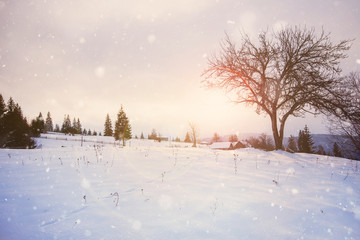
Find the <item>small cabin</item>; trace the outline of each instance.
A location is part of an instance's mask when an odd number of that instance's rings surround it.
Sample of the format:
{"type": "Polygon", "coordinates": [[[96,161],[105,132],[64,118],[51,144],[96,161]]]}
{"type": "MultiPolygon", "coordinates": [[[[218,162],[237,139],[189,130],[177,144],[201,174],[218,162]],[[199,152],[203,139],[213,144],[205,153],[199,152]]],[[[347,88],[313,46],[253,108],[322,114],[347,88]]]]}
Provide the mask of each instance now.
{"type": "Polygon", "coordinates": [[[246,144],[241,141],[237,141],[239,142],[215,142],[210,145],[211,150],[212,149],[225,150],[232,150],[242,148],[246,148],[246,144]]]}

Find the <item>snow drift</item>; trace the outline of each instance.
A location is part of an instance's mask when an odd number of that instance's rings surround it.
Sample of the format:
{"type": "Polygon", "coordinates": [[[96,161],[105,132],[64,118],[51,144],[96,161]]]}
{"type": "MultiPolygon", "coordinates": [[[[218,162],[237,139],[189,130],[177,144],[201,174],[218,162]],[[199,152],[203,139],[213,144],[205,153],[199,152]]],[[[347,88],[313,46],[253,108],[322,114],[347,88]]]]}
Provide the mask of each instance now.
{"type": "Polygon", "coordinates": [[[85,142],[81,148],[80,142],[50,139],[38,139],[38,143],[43,148],[31,150],[0,150],[0,239],[220,239],[360,239],[360,177],[359,162],[345,159],[325,156],[302,154],[292,154],[281,151],[265,152],[253,149],[241,149],[234,151],[222,151],[205,148],[192,148],[187,145],[165,142],[157,143],[145,140],[131,140],[127,147],[121,148],[117,145],[85,142]]]}

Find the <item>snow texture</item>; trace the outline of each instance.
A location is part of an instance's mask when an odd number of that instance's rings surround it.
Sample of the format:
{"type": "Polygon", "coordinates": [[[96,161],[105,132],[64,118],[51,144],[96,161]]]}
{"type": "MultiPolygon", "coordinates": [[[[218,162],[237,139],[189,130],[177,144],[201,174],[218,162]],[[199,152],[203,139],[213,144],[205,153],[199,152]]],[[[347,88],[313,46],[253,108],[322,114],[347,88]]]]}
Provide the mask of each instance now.
{"type": "MultiPolygon", "coordinates": [[[[36,139],[42,149],[26,150],[0,149],[0,239],[171,239],[360,239],[360,185],[359,162],[339,158],[305,154],[292,154],[281,151],[265,152],[253,149],[241,149],[233,151],[213,150],[207,147],[193,148],[181,143],[163,142],[159,143],[146,140],[130,140],[123,149],[119,145],[84,142],[83,145],[73,137],[72,141],[49,139],[36,139]]],[[[111,138],[97,137],[97,141],[107,139],[111,138]]]]}

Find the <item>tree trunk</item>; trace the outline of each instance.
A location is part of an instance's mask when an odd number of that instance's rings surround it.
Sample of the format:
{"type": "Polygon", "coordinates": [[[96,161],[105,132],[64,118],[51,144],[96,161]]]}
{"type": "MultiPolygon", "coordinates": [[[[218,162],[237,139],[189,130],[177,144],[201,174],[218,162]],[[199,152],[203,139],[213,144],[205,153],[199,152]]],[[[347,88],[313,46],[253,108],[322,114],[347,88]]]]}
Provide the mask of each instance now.
{"type": "Polygon", "coordinates": [[[280,150],[283,149],[283,143],[282,145],[283,138],[283,134],[284,125],[282,124],[280,128],[281,128],[281,133],[279,134],[277,123],[277,116],[278,115],[274,114],[270,116],[272,124],[272,128],[273,136],[275,144],[275,148],[276,150],[280,150]]]}

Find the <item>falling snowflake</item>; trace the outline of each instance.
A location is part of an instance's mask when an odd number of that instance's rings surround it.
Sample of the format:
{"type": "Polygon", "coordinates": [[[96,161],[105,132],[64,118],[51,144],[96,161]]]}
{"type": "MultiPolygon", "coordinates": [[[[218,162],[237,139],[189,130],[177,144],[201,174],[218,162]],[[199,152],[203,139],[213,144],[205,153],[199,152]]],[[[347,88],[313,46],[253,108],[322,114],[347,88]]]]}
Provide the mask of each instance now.
{"type": "Polygon", "coordinates": [[[82,37],[80,38],[79,39],[79,43],[83,44],[87,41],[84,40],[86,39],[82,37]]]}
{"type": "Polygon", "coordinates": [[[105,68],[102,66],[98,66],[95,70],[95,74],[98,78],[102,78],[105,74],[105,68]]]}
{"type": "Polygon", "coordinates": [[[149,34],[151,35],[148,35],[147,39],[150,44],[153,44],[155,42],[156,38],[157,37],[153,34],[149,34]]]}
{"type": "Polygon", "coordinates": [[[90,182],[85,178],[84,177],[81,183],[81,185],[82,187],[87,189],[90,188],[90,182]]]}

